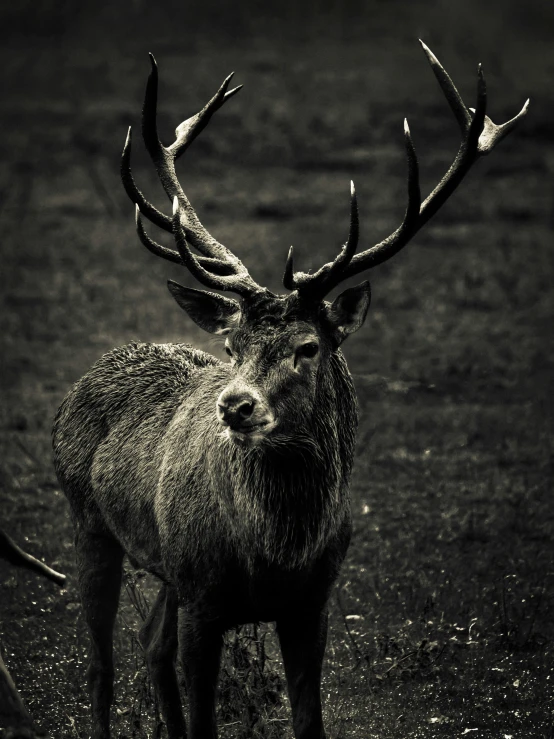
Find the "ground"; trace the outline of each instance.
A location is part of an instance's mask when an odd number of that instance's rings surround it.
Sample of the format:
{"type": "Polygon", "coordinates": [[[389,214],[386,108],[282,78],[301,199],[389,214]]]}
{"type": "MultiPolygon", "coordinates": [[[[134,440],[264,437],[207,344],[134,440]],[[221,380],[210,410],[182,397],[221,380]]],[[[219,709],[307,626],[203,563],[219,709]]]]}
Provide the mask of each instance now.
{"type": "MultiPolygon", "coordinates": [[[[30,551],[69,575],[65,590],[0,562],[0,632],[5,659],[35,719],[55,738],[88,736],[88,706],[84,686],[87,640],[78,602],[68,507],[52,470],[50,423],[66,391],[104,351],[129,341],[188,341],[223,358],[222,345],[197,329],[173,302],[164,284],[168,276],[193,285],[183,271],[151,256],[136,240],[131,206],[118,180],[118,159],[129,123],[135,130],[135,174],[143,190],[168,211],[139,140],[139,115],[150,50],[156,54],[161,74],[160,131],[168,143],[176,124],[199,109],[233,68],[244,89],[217,116],[180,165],[179,174],[204,223],[248,265],[257,281],[278,291],[288,247],[293,243],[299,269],[316,268],[334,254],[347,234],[349,180],[354,178],[360,201],[362,248],[382,238],[398,225],[406,202],[401,120],[407,115],[421,162],[423,194],[429,193],[456,153],[457,128],[415,39],[421,35],[449,70],[469,105],[473,103],[476,62],[483,62],[489,86],[490,114],[497,123],[509,118],[531,97],[529,118],[487,159],[480,162],[450,201],[404,252],[370,274],[374,301],[366,325],[344,345],[360,401],[361,418],[352,487],[354,538],[331,604],[331,630],[323,685],[329,738],[554,737],[554,553],[552,504],[553,251],[552,54],[552,12],[540,3],[349,2],[226,5],[214,2],[189,8],[133,2],[104,5],[22,2],[3,11],[0,195],[2,230],[2,403],[0,411],[0,524],[30,551]]],[[[272,630],[261,627],[230,635],[222,676],[219,717],[222,737],[291,737],[290,717],[272,630]]],[[[154,587],[148,578],[128,570],[117,631],[117,690],[114,737],[158,736],[154,703],[135,632],[154,587]]]]}

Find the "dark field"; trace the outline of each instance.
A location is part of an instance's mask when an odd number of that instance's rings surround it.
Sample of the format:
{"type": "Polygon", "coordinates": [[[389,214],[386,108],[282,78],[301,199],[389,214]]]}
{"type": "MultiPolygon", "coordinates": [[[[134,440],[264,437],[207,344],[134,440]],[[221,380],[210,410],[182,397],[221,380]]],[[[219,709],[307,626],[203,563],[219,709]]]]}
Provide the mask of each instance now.
{"type": "MultiPolygon", "coordinates": [[[[483,62],[489,89],[489,113],[496,123],[512,118],[530,96],[530,114],[515,133],[478,164],[445,207],[404,252],[370,274],[374,302],[365,326],[344,345],[358,391],[361,419],[352,488],[354,538],[331,606],[332,622],[323,687],[329,739],[452,737],[521,739],[554,737],[554,510],[551,502],[554,274],[553,223],[554,14],[544,3],[378,2],[254,4],[154,8],[138,0],[94,10],[86,4],[22,2],[0,9],[2,108],[0,203],[2,265],[0,523],[19,543],[69,576],[65,591],[0,561],[0,630],[5,660],[34,716],[53,738],[87,737],[88,703],[84,686],[87,640],[78,602],[68,508],[51,467],[51,420],[66,391],[104,351],[130,341],[190,342],[223,358],[222,345],[200,331],[177,307],[164,285],[168,276],[194,286],[184,271],[149,255],[134,233],[133,209],[119,181],[119,156],[129,123],[135,128],[134,171],[139,185],[165,212],[170,212],[139,140],[139,118],[150,50],[160,65],[160,134],[169,143],[176,125],[200,109],[232,69],[244,90],[221,110],[179,165],[181,179],[204,224],[248,265],[255,280],[277,291],[291,242],[299,269],[316,268],[334,255],[347,235],[349,179],[356,182],[361,212],[361,250],[397,227],[406,205],[402,121],[407,115],[420,159],[424,197],[448,167],[457,147],[457,127],[416,40],[421,35],[448,69],[468,104],[473,105],[476,63],[483,62]]],[[[219,722],[222,738],[291,737],[290,716],[271,627],[231,634],[222,673],[219,722]]],[[[114,737],[158,737],[154,703],[135,631],[154,583],[129,569],[117,630],[117,689],[114,737]]]]}

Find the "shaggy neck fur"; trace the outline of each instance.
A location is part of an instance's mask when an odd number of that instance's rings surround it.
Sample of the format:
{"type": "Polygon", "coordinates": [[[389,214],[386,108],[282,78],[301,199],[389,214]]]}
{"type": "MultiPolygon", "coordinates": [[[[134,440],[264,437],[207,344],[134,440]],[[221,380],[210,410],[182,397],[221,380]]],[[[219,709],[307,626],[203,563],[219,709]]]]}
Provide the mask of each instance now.
{"type": "Polygon", "coordinates": [[[337,351],[330,359],[329,366],[319,379],[313,415],[304,428],[289,436],[275,435],[259,447],[244,449],[222,439],[223,465],[217,465],[226,478],[227,510],[233,522],[239,556],[253,564],[257,558],[288,568],[305,566],[318,555],[349,515],[347,488],[351,468],[357,422],[357,407],[352,381],[342,354],[337,351]]]}

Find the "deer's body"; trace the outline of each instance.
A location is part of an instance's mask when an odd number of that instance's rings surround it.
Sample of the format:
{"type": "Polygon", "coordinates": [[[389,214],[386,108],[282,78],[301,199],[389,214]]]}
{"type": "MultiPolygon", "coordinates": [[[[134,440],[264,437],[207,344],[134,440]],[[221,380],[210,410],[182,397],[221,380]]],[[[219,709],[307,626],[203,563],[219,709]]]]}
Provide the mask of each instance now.
{"type": "Polygon", "coordinates": [[[217,399],[231,380],[231,366],[186,345],[133,344],[106,354],[75,386],[61,406],[54,427],[55,460],[59,478],[70,501],[77,527],[118,542],[134,563],[160,577],[189,602],[199,597],[227,626],[260,620],[273,621],[291,599],[299,609],[311,588],[327,592],[347,548],[350,520],[347,487],[352,458],[356,420],[355,400],[350,376],[340,353],[333,361],[330,377],[318,389],[317,412],[307,423],[274,444],[256,448],[233,445],[222,433],[213,410],[217,399]],[[328,574],[313,577],[321,562],[326,561],[328,574]]]}
{"type": "MultiPolygon", "coordinates": [[[[222,634],[237,624],[275,620],[290,682],[296,730],[301,737],[323,737],[319,685],[326,634],[326,601],[350,541],[350,516],[348,488],[357,420],[352,380],[340,350],[321,357],[317,370],[305,374],[306,386],[287,394],[286,358],[277,361],[276,372],[256,362],[249,380],[282,415],[282,423],[263,444],[234,443],[223,430],[214,410],[218,400],[237,378],[233,367],[187,345],[132,344],[104,355],[70,392],[57,413],[53,434],[55,462],[59,480],[70,502],[75,526],[81,595],[92,636],[92,657],[89,674],[96,739],[108,737],[112,674],[111,637],[119,595],[123,556],[162,579],[162,591],[141,636],[171,739],[186,736],[174,667],[175,654],[179,643],[188,685],[191,737],[215,737],[214,702],[222,634]]],[[[247,332],[257,334],[263,356],[279,343],[273,322],[261,320],[247,332]]],[[[279,314],[287,302],[278,298],[269,302],[279,314]]],[[[289,328],[295,336],[298,324],[293,320],[289,328]]]]}
{"type": "Polygon", "coordinates": [[[351,378],[339,347],[344,339],[363,325],[370,303],[369,282],[344,290],[331,304],[323,298],[343,280],[383,262],[402,248],[450,195],[479,156],[489,152],[527,112],[498,127],[485,115],[486,91],[481,72],[475,113],[466,107],[448,75],[426,46],[425,52],[461,128],[462,140],[455,162],[429,197],[421,204],[417,160],[406,122],[405,133],[408,162],[408,207],[401,227],[382,242],[356,255],[359,213],[352,184],[350,234],[339,255],[312,275],[294,271],[291,248],[282,281],[291,294],[278,297],[255,282],[239,259],[205,230],[176,177],[174,162],[208,123],[213,113],[241,88],[228,91],[230,76],[206,106],[176,129],[176,141],[166,149],[158,139],[156,120],[158,76],[153,56],[143,111],[143,138],[167,195],[174,201],[172,219],[155,209],[138,189],[130,172],[130,130],[122,158],[122,182],[137,208],[138,237],[152,253],[187,267],[204,286],[238,294],[240,301],[168,282],[176,301],[201,328],[225,336],[230,365],[184,345],[132,345],[106,354],[67,396],[55,420],[54,445],[57,472],[74,514],[81,597],[93,644],[88,675],[92,703],[93,739],[109,739],[109,717],[113,686],[112,633],[119,598],[123,555],[160,577],[163,587],[140,635],[170,739],[187,737],[174,665],[177,650],[181,658],[188,695],[190,739],[216,739],[215,696],[223,632],[233,625],[255,621],[275,621],[282,651],[296,739],[324,739],[320,686],[327,627],[326,603],[351,537],[348,488],[357,422],[355,398],[351,378]],[[158,244],[145,233],[140,214],[174,235],[177,251],[158,244]]]}

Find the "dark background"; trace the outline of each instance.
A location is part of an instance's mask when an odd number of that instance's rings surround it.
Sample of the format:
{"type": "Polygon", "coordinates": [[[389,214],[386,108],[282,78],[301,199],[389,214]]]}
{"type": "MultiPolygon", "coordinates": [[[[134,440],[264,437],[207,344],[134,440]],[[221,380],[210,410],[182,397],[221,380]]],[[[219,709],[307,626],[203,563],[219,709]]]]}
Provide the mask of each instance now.
{"type": "MultiPolygon", "coordinates": [[[[108,3],[19,1],[0,7],[1,66],[0,208],[2,284],[0,458],[0,523],[25,547],[70,575],[65,591],[0,562],[1,635],[5,659],[35,717],[55,737],[86,736],[88,708],[83,686],[86,639],[77,601],[68,508],[54,476],[50,456],[50,422],[66,391],[104,351],[129,341],[187,341],[223,357],[222,346],[203,333],[176,307],[164,284],[169,276],[194,285],[183,271],[148,254],[134,234],[133,209],[119,182],[119,157],[129,123],[135,129],[134,173],[142,189],[167,213],[168,206],[139,140],[140,112],[150,50],[157,56],[161,81],[159,115],[161,139],[170,144],[175,126],[201,108],[232,69],[244,89],[220,111],[177,168],[203,223],[247,264],[256,280],[278,291],[288,246],[294,243],[298,268],[316,268],[334,255],[347,234],[349,179],[354,178],[361,208],[361,249],[381,239],[398,226],[406,204],[402,120],[407,115],[421,163],[423,195],[427,195],[449,165],[457,148],[457,127],[416,40],[421,36],[448,69],[467,103],[473,105],[477,62],[483,62],[489,89],[489,113],[496,123],[512,118],[530,96],[530,113],[521,126],[473,171],[445,207],[400,256],[372,272],[373,305],[365,327],[344,345],[360,398],[361,422],[352,490],[355,534],[331,610],[333,618],[323,690],[330,737],[553,737],[553,513],[550,499],[552,472],[553,169],[554,10],[547,2],[408,1],[151,3],[141,0],[108,3]]],[[[233,658],[224,665],[220,717],[223,736],[290,736],[289,710],[280,683],[278,658],[262,674],[243,670],[233,658]]],[[[150,736],[154,709],[141,654],[133,635],[152,584],[129,572],[118,629],[118,686],[114,736],[150,736]]],[[[252,661],[259,655],[259,635],[246,634],[252,661]]]]}

